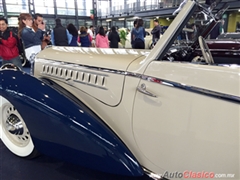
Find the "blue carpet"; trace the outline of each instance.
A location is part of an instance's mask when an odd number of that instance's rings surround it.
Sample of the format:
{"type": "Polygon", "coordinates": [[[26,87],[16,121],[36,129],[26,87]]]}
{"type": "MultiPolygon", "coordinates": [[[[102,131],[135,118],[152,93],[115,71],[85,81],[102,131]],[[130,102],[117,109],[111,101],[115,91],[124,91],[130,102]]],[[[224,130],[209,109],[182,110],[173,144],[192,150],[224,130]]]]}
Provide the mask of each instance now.
{"type": "Polygon", "coordinates": [[[110,174],[105,173],[89,169],[72,164],[65,162],[49,157],[42,155],[40,157],[30,160],[23,159],[16,156],[11,153],[4,145],[0,140],[0,180],[152,180],[146,176],[140,177],[129,177],[110,174]]]}

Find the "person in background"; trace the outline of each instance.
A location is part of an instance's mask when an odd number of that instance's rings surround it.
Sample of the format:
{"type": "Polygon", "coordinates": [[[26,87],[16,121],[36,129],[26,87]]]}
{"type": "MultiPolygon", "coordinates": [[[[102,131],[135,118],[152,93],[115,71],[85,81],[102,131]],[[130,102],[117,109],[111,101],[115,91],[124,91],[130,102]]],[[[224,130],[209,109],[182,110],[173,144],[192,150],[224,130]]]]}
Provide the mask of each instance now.
{"type": "Polygon", "coordinates": [[[100,26],[98,25],[95,30],[95,39],[96,37],[99,32],[99,30],[100,26]]]}
{"type": "Polygon", "coordinates": [[[17,35],[8,29],[8,23],[7,19],[3,18],[0,18],[0,55],[2,58],[2,65],[9,63],[11,63],[20,68],[20,69],[22,68],[22,64],[21,60],[19,56],[19,52],[18,48],[19,44],[19,40],[17,35]]]}
{"type": "Polygon", "coordinates": [[[158,19],[155,19],[154,22],[154,27],[151,32],[152,36],[152,43],[156,43],[160,38],[161,32],[162,32],[161,27],[159,24],[159,23],[158,19]]]}
{"type": "Polygon", "coordinates": [[[111,31],[111,28],[108,28],[107,31],[105,31],[106,36],[108,36],[111,31]]]}
{"type": "Polygon", "coordinates": [[[225,32],[224,29],[224,23],[225,23],[224,19],[221,19],[220,24],[220,26],[219,33],[222,34],[225,32]]]}
{"type": "Polygon", "coordinates": [[[118,48],[118,43],[120,42],[120,38],[118,32],[117,33],[116,28],[114,25],[111,29],[111,31],[108,36],[108,40],[110,41],[110,48],[118,48]]]}
{"type": "Polygon", "coordinates": [[[100,25],[99,31],[96,37],[96,47],[99,48],[109,48],[109,43],[108,38],[105,34],[105,31],[103,27],[101,26],[100,25]]]}
{"type": "Polygon", "coordinates": [[[187,32],[188,40],[192,41],[196,38],[197,32],[197,31],[195,23],[192,23],[187,26],[187,27],[193,31],[191,32],[187,32]]]}
{"type": "Polygon", "coordinates": [[[134,27],[131,32],[131,43],[133,49],[134,47],[134,41],[135,43],[133,35],[133,29],[136,28],[137,22],[139,20],[136,20],[138,19],[134,20],[133,25],[134,27]]]}
{"type": "Polygon", "coordinates": [[[107,35],[108,31],[108,29],[109,28],[105,27],[104,28],[105,35],[107,35]]]}
{"type": "Polygon", "coordinates": [[[55,20],[56,24],[55,29],[54,27],[51,33],[51,39],[52,45],[61,46],[67,46],[71,43],[72,39],[72,36],[66,28],[62,26],[61,21],[62,20],[58,18],[55,20]]]}
{"type": "Polygon", "coordinates": [[[92,38],[91,46],[94,47],[95,47],[95,40],[97,32],[96,33],[97,29],[98,28],[91,26],[90,27],[90,28],[93,34],[91,35],[93,35],[92,38]]]}
{"type": "Polygon", "coordinates": [[[69,45],[70,46],[78,46],[77,42],[78,38],[78,32],[75,26],[71,23],[67,26],[67,29],[72,36],[72,39],[69,45]]]}
{"type": "Polygon", "coordinates": [[[27,56],[28,59],[31,56],[29,55],[33,53],[37,54],[40,50],[41,52],[41,46],[43,38],[44,31],[43,31],[45,28],[45,24],[38,24],[38,28],[36,32],[33,28],[33,23],[32,16],[28,13],[21,13],[19,17],[19,23],[18,21],[19,26],[18,31],[18,37],[21,38],[25,48],[25,53],[26,51],[30,53],[27,56]],[[29,52],[29,48],[31,48],[33,52],[29,52]]]}
{"type": "Polygon", "coordinates": [[[133,32],[133,37],[135,42],[134,43],[134,48],[137,49],[145,49],[145,39],[144,39],[146,35],[145,29],[144,29],[143,25],[143,21],[142,19],[138,19],[136,27],[133,29],[132,34],[133,32]]]}
{"type": "Polygon", "coordinates": [[[87,31],[87,32],[93,39],[93,26],[90,26],[88,30],[87,31]]]}
{"type": "Polygon", "coordinates": [[[80,44],[81,42],[81,47],[90,47],[91,45],[91,37],[87,32],[86,28],[85,27],[81,27],[80,29],[79,42],[80,44]]]}
{"type": "MultiPolygon", "coordinates": [[[[43,19],[43,18],[42,14],[37,13],[34,15],[33,28],[35,32],[38,30],[38,24],[44,24],[43,19]]],[[[49,43],[50,45],[50,37],[45,33],[44,33],[42,42],[41,47],[41,49],[44,49],[49,43]]]]}

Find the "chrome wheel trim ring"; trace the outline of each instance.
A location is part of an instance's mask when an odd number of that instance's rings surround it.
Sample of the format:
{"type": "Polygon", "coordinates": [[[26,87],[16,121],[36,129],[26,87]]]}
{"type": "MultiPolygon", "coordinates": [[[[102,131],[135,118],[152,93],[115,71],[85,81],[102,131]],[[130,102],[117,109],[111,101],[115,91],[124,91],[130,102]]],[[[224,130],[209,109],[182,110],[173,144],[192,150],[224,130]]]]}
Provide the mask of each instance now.
{"type": "Polygon", "coordinates": [[[19,113],[14,107],[11,103],[6,103],[2,108],[2,130],[3,132],[13,144],[19,147],[24,147],[28,145],[31,139],[29,131],[24,121],[19,113]]]}

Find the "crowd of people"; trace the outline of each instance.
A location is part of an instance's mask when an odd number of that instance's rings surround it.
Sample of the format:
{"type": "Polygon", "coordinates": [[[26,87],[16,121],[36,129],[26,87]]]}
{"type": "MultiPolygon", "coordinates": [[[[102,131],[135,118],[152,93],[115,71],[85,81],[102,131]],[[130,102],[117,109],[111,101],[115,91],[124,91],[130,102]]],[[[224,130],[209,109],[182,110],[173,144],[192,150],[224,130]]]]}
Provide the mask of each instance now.
{"type": "MultiPolygon", "coordinates": [[[[22,68],[22,60],[20,59],[20,55],[24,54],[28,60],[32,54],[36,54],[43,50],[47,45],[66,46],[79,46],[81,43],[81,47],[113,48],[117,48],[120,41],[120,37],[116,27],[113,26],[109,32],[101,26],[96,28],[95,33],[92,25],[88,28],[83,26],[78,31],[76,27],[71,23],[66,27],[62,26],[61,19],[57,18],[55,21],[55,27],[51,31],[51,33],[46,32],[44,20],[42,15],[38,13],[33,16],[28,13],[20,13],[18,20],[18,33],[16,34],[8,28],[8,22],[6,18],[2,17],[0,19],[0,56],[2,60],[2,65],[7,63],[11,63],[20,68],[22,68]]],[[[134,22],[134,27],[131,32],[132,34],[131,39],[132,47],[136,49],[144,49],[144,37],[147,35],[143,26],[143,19],[139,19],[134,22]]],[[[153,35],[154,39],[160,37],[153,35]]],[[[158,29],[154,29],[154,31],[158,31],[158,29]]]]}
{"type": "Polygon", "coordinates": [[[18,20],[18,32],[16,33],[8,28],[8,21],[5,17],[0,17],[0,58],[2,61],[2,65],[10,63],[22,69],[22,61],[20,58],[23,54],[28,60],[32,54],[36,54],[43,50],[47,45],[66,46],[79,46],[81,43],[81,47],[116,48],[118,48],[118,42],[120,42],[120,38],[114,26],[111,31],[107,36],[105,31],[102,26],[98,28],[98,33],[94,36],[93,27],[94,26],[86,27],[81,26],[79,32],[76,27],[71,23],[65,28],[61,23],[61,19],[57,18],[55,21],[55,27],[51,31],[51,33],[46,32],[44,20],[42,15],[38,13],[33,16],[28,13],[20,13],[18,20]]]}
{"type": "MultiPolygon", "coordinates": [[[[55,26],[49,34],[45,29],[46,25],[44,22],[43,17],[39,12],[33,16],[28,13],[20,13],[18,20],[18,33],[16,34],[8,28],[8,22],[6,18],[2,17],[0,19],[0,59],[2,59],[2,65],[7,63],[11,63],[20,68],[22,68],[22,61],[19,55],[24,55],[28,60],[32,54],[36,54],[43,50],[47,45],[66,46],[77,46],[86,47],[109,48],[118,48],[120,40],[119,32],[118,32],[117,28],[113,26],[109,32],[105,31],[107,30],[101,26],[96,27],[96,30],[92,25],[88,28],[83,26],[78,30],[72,23],[68,24],[66,28],[61,24],[61,19],[57,18],[55,21],[55,26]]],[[[142,19],[136,19],[133,24],[133,27],[131,31],[131,42],[132,48],[137,49],[145,49],[145,40],[146,32],[144,27],[144,23],[142,19]]],[[[152,38],[152,45],[156,44],[156,43],[160,38],[161,34],[163,34],[163,29],[160,25],[158,19],[154,19],[154,27],[151,32],[152,38]]],[[[222,34],[222,25],[224,22],[215,28],[222,34]],[[219,27],[221,28],[221,32],[219,31],[219,27]]],[[[194,24],[190,27],[196,32],[198,30],[194,24]]],[[[195,33],[191,33],[189,37],[190,40],[192,36],[195,37],[195,33]]]]}

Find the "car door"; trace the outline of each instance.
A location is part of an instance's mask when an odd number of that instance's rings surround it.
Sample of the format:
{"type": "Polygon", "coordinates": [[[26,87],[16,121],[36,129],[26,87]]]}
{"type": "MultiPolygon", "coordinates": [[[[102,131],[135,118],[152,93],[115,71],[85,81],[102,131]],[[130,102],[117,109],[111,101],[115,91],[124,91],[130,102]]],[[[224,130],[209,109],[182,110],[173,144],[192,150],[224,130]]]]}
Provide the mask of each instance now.
{"type": "MultiPolygon", "coordinates": [[[[239,146],[240,142],[239,125],[240,114],[239,101],[240,87],[239,68],[222,67],[218,66],[199,65],[188,63],[156,61],[152,61],[148,66],[143,74],[137,90],[133,110],[133,130],[135,140],[142,154],[146,157],[155,165],[159,167],[156,173],[161,173],[161,169],[165,169],[169,172],[192,170],[192,171],[231,172],[235,172],[239,174],[239,146]]],[[[142,164],[150,169],[149,164],[146,165],[142,164]]]]}

